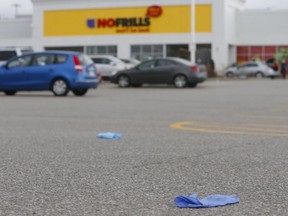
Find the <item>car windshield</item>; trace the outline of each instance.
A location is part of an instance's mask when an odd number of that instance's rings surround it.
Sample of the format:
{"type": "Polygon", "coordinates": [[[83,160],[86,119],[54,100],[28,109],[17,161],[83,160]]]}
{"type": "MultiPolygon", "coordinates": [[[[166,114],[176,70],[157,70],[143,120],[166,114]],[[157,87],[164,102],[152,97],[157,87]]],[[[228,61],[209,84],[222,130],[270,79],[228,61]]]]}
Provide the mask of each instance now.
{"type": "Polygon", "coordinates": [[[78,57],[82,65],[87,66],[92,65],[90,64],[94,64],[93,60],[89,57],[86,55],[81,54],[79,55],[78,56],[78,57]]]}
{"type": "Polygon", "coordinates": [[[115,57],[114,59],[113,57],[113,61],[117,63],[118,64],[126,65],[125,64],[122,60],[121,60],[115,57]]]}
{"type": "Polygon", "coordinates": [[[121,59],[122,62],[123,60],[123,62],[128,64],[131,63],[129,60],[125,59],[121,59]]]}

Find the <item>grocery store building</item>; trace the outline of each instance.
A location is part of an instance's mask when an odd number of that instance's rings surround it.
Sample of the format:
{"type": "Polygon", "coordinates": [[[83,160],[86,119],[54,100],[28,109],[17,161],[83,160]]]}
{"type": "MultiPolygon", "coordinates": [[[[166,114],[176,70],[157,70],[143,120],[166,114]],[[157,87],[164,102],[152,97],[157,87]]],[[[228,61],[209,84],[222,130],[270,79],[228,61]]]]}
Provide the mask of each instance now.
{"type": "Polygon", "coordinates": [[[288,17],[287,11],[258,10],[244,10],[245,0],[196,0],[195,20],[191,20],[191,13],[190,0],[159,0],[155,1],[149,0],[54,0],[32,0],[34,7],[33,17],[18,17],[17,19],[0,21],[0,47],[12,47],[31,46],[35,50],[71,50],[83,52],[89,55],[105,54],[112,55],[122,58],[137,58],[142,60],[170,56],[177,56],[189,59],[191,43],[191,25],[195,24],[196,62],[208,63],[210,59],[214,59],[216,70],[220,71],[228,65],[237,61],[248,61],[255,57],[262,59],[270,58],[274,56],[278,49],[288,49],[288,29],[285,24],[288,17]]]}

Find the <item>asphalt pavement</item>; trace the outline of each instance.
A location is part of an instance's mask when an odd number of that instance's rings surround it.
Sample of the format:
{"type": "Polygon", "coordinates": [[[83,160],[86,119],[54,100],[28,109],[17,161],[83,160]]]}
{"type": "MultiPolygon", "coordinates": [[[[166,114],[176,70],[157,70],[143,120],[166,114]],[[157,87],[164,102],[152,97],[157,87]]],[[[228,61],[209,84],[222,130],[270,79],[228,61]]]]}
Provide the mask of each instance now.
{"type": "Polygon", "coordinates": [[[71,94],[67,97],[55,97],[49,92],[23,92],[11,97],[0,94],[0,215],[51,215],[142,216],[177,216],[181,215],[226,216],[288,215],[288,158],[288,80],[251,79],[250,80],[209,80],[196,88],[179,89],[169,86],[145,86],[141,88],[133,88],[121,89],[114,85],[106,83],[100,85],[98,89],[89,91],[85,97],[76,97],[71,94]],[[198,192],[200,197],[215,194],[237,195],[241,200],[239,204],[209,209],[180,209],[175,206],[174,197],[181,195],[188,195],[198,192]],[[122,134],[121,140],[100,140],[95,137],[99,132],[116,132],[122,134]]]}

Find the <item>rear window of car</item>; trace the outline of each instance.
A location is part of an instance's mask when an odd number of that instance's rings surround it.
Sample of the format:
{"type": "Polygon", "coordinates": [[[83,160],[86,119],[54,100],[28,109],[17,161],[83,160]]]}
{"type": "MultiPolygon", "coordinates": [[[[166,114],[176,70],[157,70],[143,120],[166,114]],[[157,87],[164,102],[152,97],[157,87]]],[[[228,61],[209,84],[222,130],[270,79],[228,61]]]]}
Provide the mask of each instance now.
{"type": "Polygon", "coordinates": [[[168,60],[158,60],[157,63],[156,67],[160,67],[175,66],[176,64],[176,63],[172,61],[168,60]]]}
{"type": "Polygon", "coordinates": [[[13,57],[17,56],[17,55],[16,51],[0,51],[0,61],[6,61],[13,57]]]}
{"type": "Polygon", "coordinates": [[[186,66],[190,66],[193,64],[189,61],[184,59],[178,58],[170,58],[173,60],[181,64],[188,65],[186,66]]]}
{"type": "Polygon", "coordinates": [[[93,61],[89,56],[81,54],[79,55],[78,56],[79,60],[81,64],[81,65],[88,66],[95,63],[93,61]]]}

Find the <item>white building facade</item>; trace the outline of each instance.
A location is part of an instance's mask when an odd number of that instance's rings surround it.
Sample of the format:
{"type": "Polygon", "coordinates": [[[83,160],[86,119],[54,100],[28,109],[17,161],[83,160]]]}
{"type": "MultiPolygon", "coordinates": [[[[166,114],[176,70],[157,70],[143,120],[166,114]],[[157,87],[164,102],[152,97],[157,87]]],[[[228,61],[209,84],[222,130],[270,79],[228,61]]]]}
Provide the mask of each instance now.
{"type": "Polygon", "coordinates": [[[228,65],[237,61],[247,61],[255,55],[262,58],[267,58],[283,46],[288,45],[288,38],[285,34],[288,30],[285,26],[285,21],[288,16],[288,12],[267,11],[244,11],[245,0],[196,0],[195,20],[191,20],[191,13],[190,0],[159,0],[155,1],[149,0],[55,0],[32,0],[34,7],[33,17],[0,22],[0,47],[14,46],[31,46],[35,50],[71,50],[83,52],[89,55],[105,54],[114,55],[120,58],[137,58],[142,60],[159,57],[176,56],[189,59],[190,55],[189,48],[191,44],[191,25],[195,24],[196,33],[194,41],[197,45],[196,61],[206,63],[213,58],[217,72],[221,71],[228,65]],[[4,32],[3,27],[8,30],[4,32]]]}

